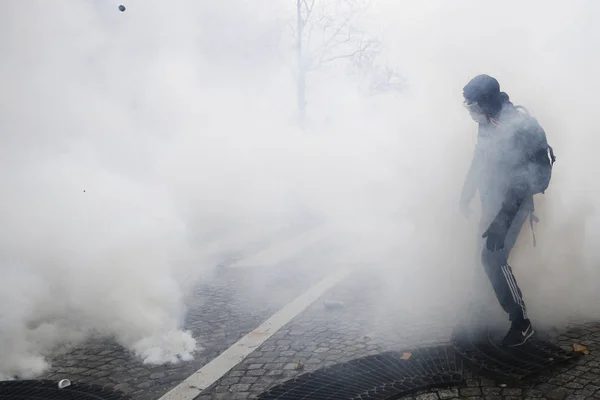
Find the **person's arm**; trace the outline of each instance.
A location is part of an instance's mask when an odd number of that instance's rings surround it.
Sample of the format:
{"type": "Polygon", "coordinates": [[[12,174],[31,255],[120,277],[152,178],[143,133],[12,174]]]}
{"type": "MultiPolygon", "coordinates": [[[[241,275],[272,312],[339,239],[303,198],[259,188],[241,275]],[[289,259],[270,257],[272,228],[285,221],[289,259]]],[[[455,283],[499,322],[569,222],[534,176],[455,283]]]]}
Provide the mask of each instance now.
{"type": "Polygon", "coordinates": [[[541,126],[536,123],[528,127],[524,133],[519,134],[519,149],[523,152],[522,161],[513,169],[507,190],[502,203],[502,207],[488,229],[482,237],[487,238],[487,248],[492,251],[504,248],[504,239],[516,215],[527,196],[532,194],[530,182],[533,177],[529,175],[535,170],[531,168],[531,164],[537,163],[536,157],[547,150],[547,144],[541,126]]]}
{"type": "Polygon", "coordinates": [[[527,162],[514,170],[500,210],[482,237],[486,239],[486,246],[489,251],[495,251],[503,249],[506,236],[511,225],[521,205],[530,191],[529,188],[527,162]]]}
{"type": "Polygon", "coordinates": [[[530,193],[528,176],[529,170],[526,164],[518,168],[513,172],[501,209],[495,218],[494,223],[500,224],[508,230],[517,213],[528,193],[530,193]]]}

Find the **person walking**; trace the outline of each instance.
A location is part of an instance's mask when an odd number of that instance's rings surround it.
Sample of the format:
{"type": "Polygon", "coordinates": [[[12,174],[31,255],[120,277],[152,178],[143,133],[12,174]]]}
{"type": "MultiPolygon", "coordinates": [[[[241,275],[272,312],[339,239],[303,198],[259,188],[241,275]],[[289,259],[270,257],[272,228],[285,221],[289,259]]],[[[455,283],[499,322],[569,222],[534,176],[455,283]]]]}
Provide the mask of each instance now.
{"type": "Polygon", "coordinates": [[[553,165],[555,159],[552,148],[548,145],[545,132],[539,123],[522,107],[513,105],[508,95],[501,91],[498,81],[489,75],[477,75],[463,89],[464,105],[474,121],[478,123],[478,138],[472,162],[463,187],[460,202],[460,210],[464,215],[469,216],[469,203],[479,190],[482,212],[479,229],[483,239],[482,263],[500,304],[509,317],[511,327],[501,343],[505,346],[514,347],[523,344],[535,334],[521,291],[507,259],[528,216],[533,227],[534,195],[545,192],[549,184],[553,165]]]}

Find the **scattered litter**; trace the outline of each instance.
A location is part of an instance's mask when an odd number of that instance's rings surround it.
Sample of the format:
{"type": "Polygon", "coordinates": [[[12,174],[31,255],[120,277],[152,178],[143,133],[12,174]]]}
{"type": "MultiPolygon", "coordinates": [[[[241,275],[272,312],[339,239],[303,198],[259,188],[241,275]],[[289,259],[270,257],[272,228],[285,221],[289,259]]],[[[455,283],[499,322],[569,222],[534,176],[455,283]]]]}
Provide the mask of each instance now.
{"type": "Polygon", "coordinates": [[[58,382],[58,388],[61,389],[65,388],[71,385],[71,384],[70,380],[66,379],[63,379],[58,382]]]}
{"type": "Polygon", "coordinates": [[[408,352],[404,352],[404,354],[403,352],[400,358],[404,360],[408,360],[412,357],[412,353],[408,352]]]}
{"type": "Polygon", "coordinates": [[[295,366],[295,370],[302,370],[304,367],[304,363],[303,363],[299,361],[297,362],[296,362],[295,366]]]}
{"type": "Polygon", "coordinates": [[[574,352],[581,353],[585,355],[591,354],[590,353],[588,349],[588,348],[582,345],[574,343],[573,346],[573,348],[574,352]]]}
{"type": "Polygon", "coordinates": [[[504,388],[505,387],[508,385],[504,383],[500,383],[502,384],[499,384],[499,386],[504,388]]]}

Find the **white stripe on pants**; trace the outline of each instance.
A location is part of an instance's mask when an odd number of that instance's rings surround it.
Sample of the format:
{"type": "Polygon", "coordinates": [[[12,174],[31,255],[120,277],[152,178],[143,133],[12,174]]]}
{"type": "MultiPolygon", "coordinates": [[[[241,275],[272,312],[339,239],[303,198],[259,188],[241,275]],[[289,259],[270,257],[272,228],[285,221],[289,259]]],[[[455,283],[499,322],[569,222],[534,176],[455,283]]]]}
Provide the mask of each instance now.
{"type": "Polygon", "coordinates": [[[507,282],[513,298],[516,304],[517,304],[521,307],[523,314],[523,319],[527,319],[526,307],[522,298],[519,292],[519,289],[514,276],[508,264],[502,265],[502,270],[505,278],[507,282]]]}

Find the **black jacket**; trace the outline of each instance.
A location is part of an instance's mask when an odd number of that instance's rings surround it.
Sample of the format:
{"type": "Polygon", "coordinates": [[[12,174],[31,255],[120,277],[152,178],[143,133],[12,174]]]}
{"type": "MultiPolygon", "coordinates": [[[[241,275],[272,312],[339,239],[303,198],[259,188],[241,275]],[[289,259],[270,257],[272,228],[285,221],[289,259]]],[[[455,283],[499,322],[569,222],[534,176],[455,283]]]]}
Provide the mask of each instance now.
{"type": "Polygon", "coordinates": [[[537,164],[540,157],[547,157],[548,146],[544,131],[537,121],[527,113],[519,110],[508,101],[497,115],[486,124],[480,124],[475,152],[462,192],[461,201],[468,204],[478,189],[482,203],[482,228],[486,230],[488,225],[495,221],[509,227],[518,210],[524,203],[533,204],[530,200],[537,191],[535,187],[538,173],[537,164]]]}

